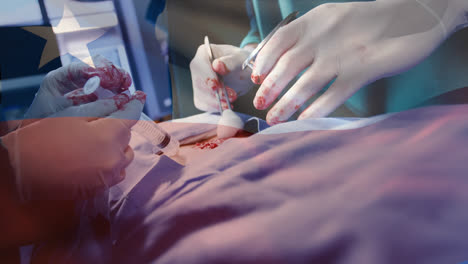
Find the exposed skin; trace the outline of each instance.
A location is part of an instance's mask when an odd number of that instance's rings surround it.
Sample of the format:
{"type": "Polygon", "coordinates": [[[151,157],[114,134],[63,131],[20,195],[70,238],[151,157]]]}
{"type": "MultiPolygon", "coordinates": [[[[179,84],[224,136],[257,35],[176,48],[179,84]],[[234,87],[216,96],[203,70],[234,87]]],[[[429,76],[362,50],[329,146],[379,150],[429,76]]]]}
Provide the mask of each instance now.
{"type": "Polygon", "coordinates": [[[270,125],[286,121],[309,99],[334,80],[329,89],[300,114],[299,119],[314,118],[326,116],[337,108],[362,87],[378,79],[394,75],[411,68],[428,56],[453,32],[468,24],[466,16],[468,1],[460,0],[442,0],[436,1],[418,0],[426,3],[441,19],[437,18],[417,1],[397,0],[392,1],[378,0],[373,2],[357,2],[320,5],[279,30],[258,54],[252,74],[252,81],[260,85],[253,103],[256,108],[262,110],[267,108],[272,104],[289,82],[305,70],[304,74],[296,82],[267,114],[267,121],[270,125]]]}
{"type": "MultiPolygon", "coordinates": [[[[207,132],[208,138],[202,139],[196,142],[192,142],[188,144],[182,145],[179,150],[178,155],[170,158],[182,165],[187,165],[185,164],[195,161],[199,157],[202,152],[211,151],[221,146],[228,139],[219,139],[216,135],[215,129],[207,132]]],[[[250,137],[251,133],[241,130],[232,138],[241,138],[250,137]]]]}

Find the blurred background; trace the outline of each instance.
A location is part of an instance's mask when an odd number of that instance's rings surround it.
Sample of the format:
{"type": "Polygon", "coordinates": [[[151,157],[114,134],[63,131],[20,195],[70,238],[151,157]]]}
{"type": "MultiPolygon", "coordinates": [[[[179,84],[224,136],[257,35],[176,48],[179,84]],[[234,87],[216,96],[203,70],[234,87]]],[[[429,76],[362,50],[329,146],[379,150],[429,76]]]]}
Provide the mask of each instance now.
{"type": "MultiPolygon", "coordinates": [[[[2,39],[0,46],[0,88],[1,94],[0,109],[4,119],[14,119],[21,118],[33,99],[45,74],[52,70],[82,58],[87,54],[93,55],[100,54],[131,73],[134,83],[131,89],[143,90],[148,96],[144,111],[154,120],[164,120],[192,115],[200,112],[194,106],[189,64],[205,35],[209,36],[212,43],[227,43],[238,46],[250,28],[245,8],[245,1],[225,0],[213,0],[197,1],[187,0],[167,1],[137,0],[133,1],[121,0],[110,1],[94,0],[16,0],[1,3],[0,12],[0,32],[2,39]]],[[[254,109],[250,101],[246,107],[254,109]]],[[[243,105],[242,99],[236,104],[243,105]]]]}
{"type": "MultiPolygon", "coordinates": [[[[33,99],[45,74],[52,70],[87,56],[100,54],[131,73],[134,83],[130,90],[143,90],[148,96],[144,111],[148,116],[157,121],[189,116],[200,112],[194,107],[192,86],[189,65],[205,35],[210,37],[210,43],[239,45],[250,28],[244,0],[112,0],[15,0],[0,3],[0,32],[2,39],[0,46],[0,119],[20,119],[33,99]]],[[[386,80],[382,79],[368,86],[362,104],[368,104],[370,111],[366,115],[397,111],[416,106],[406,103],[408,98],[388,88],[386,80]],[[389,96],[403,105],[401,109],[388,109],[384,99],[389,96]]],[[[468,42],[467,28],[462,32],[457,32],[438,49],[453,51],[450,55],[435,51],[432,57],[440,60],[465,62],[461,59],[468,54],[464,48],[468,42]]],[[[256,89],[251,89],[250,93],[238,98],[233,107],[237,111],[264,119],[268,109],[260,112],[254,108],[252,102],[256,89]]],[[[445,99],[435,98],[424,103],[429,104],[444,102],[464,102],[468,100],[466,94],[456,91],[444,94],[445,99]]],[[[343,105],[330,116],[357,116],[343,105]]],[[[409,73],[437,67],[428,60],[408,72],[409,73]]],[[[401,75],[402,85],[424,86],[425,84],[401,75]]],[[[441,74],[438,78],[448,80],[451,76],[441,74]]],[[[310,104],[320,93],[316,97],[309,99],[310,104]]]]}
{"type": "MultiPolygon", "coordinates": [[[[176,107],[174,107],[174,117],[183,117],[199,112],[195,107],[193,103],[193,95],[189,67],[190,60],[194,57],[198,47],[203,43],[204,35],[209,36],[211,43],[218,44],[228,44],[239,46],[250,28],[244,0],[215,0],[193,1],[188,0],[174,1],[168,0],[165,12],[160,19],[168,22],[169,40],[170,46],[171,72],[174,97],[176,107]]],[[[255,91],[253,90],[248,94],[239,98],[234,105],[234,109],[242,109],[242,112],[247,113],[261,115],[262,113],[254,108],[252,102],[255,91]]]]}

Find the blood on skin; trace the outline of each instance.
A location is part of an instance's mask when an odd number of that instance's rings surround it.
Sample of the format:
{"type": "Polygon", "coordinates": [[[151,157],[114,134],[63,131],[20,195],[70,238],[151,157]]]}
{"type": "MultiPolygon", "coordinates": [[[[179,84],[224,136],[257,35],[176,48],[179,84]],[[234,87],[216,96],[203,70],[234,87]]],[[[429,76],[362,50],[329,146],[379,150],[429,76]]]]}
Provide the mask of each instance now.
{"type": "Polygon", "coordinates": [[[98,68],[98,72],[100,79],[101,77],[101,82],[100,84],[102,88],[108,89],[114,92],[118,92],[121,91],[121,86],[123,82],[122,73],[113,65],[110,67],[98,68]]]}
{"type": "Polygon", "coordinates": [[[267,119],[267,123],[270,125],[275,125],[281,123],[283,123],[283,121],[281,121],[280,122],[279,117],[274,117],[272,118],[268,120],[267,119]]]}
{"type": "Polygon", "coordinates": [[[261,93],[265,99],[265,102],[263,108],[267,108],[279,95],[281,92],[281,90],[275,89],[276,85],[272,78],[268,78],[262,83],[261,92],[261,93]],[[267,100],[268,98],[268,102],[267,100]]]}
{"type": "MultiPolygon", "coordinates": [[[[232,102],[236,100],[237,99],[237,95],[236,91],[231,88],[227,87],[226,88],[228,95],[229,101],[232,102]]],[[[221,100],[224,102],[226,102],[225,98],[224,91],[221,90],[221,100]]]]}
{"type": "MultiPolygon", "coordinates": [[[[215,149],[227,140],[228,140],[228,138],[224,139],[215,138],[208,140],[208,141],[196,143],[193,147],[193,148],[200,149],[215,149]]],[[[243,130],[239,130],[235,136],[237,138],[244,138],[253,135],[252,133],[243,130]]]]}
{"type": "Polygon", "coordinates": [[[193,148],[202,149],[214,149],[216,148],[227,140],[228,139],[222,139],[214,138],[216,139],[208,140],[210,141],[196,143],[194,147],[193,145],[193,148]]]}
{"type": "Polygon", "coordinates": [[[280,123],[284,123],[284,121],[280,121],[279,117],[275,114],[273,113],[275,113],[275,109],[272,109],[267,115],[267,123],[270,125],[275,125],[280,123]]]}
{"type": "Polygon", "coordinates": [[[128,72],[124,72],[124,75],[122,85],[123,88],[127,89],[131,86],[132,82],[132,79],[129,73],[128,72]]]}
{"type": "Polygon", "coordinates": [[[300,105],[295,105],[294,109],[297,110],[300,108],[300,105]]]}
{"type": "Polygon", "coordinates": [[[105,89],[107,89],[115,93],[120,93],[126,91],[131,86],[132,80],[130,76],[125,70],[119,69],[113,65],[107,65],[103,67],[93,68],[86,69],[86,73],[89,78],[97,76],[101,79],[100,86],[105,89]]]}
{"type": "Polygon", "coordinates": [[[117,108],[117,109],[122,110],[125,105],[130,101],[130,99],[128,95],[124,93],[123,93],[113,96],[113,99],[117,108]]]}
{"type": "Polygon", "coordinates": [[[266,74],[261,74],[263,75],[251,75],[251,79],[253,83],[259,85],[265,80],[266,76],[266,74]]]}
{"type": "MultiPolygon", "coordinates": [[[[88,79],[92,77],[91,73],[95,72],[95,68],[89,67],[85,69],[77,69],[73,67],[69,67],[67,73],[67,80],[76,86],[80,88],[85,84],[88,79]]],[[[64,85],[67,85],[62,82],[60,82],[64,85]]]]}
{"type": "Polygon", "coordinates": [[[65,95],[66,98],[72,101],[72,104],[76,106],[96,101],[99,98],[94,94],[85,94],[83,89],[81,88],[79,89],[77,89],[65,95]]]}
{"type": "Polygon", "coordinates": [[[140,91],[137,91],[133,94],[132,99],[136,99],[140,101],[143,105],[145,103],[146,99],[146,94],[144,92],[140,91]]]}
{"type": "Polygon", "coordinates": [[[260,96],[256,98],[255,103],[256,108],[262,110],[266,107],[265,106],[266,101],[264,97],[262,96],[260,96]]]}
{"type": "Polygon", "coordinates": [[[214,66],[214,70],[218,73],[222,75],[226,75],[230,73],[230,71],[226,66],[224,63],[224,62],[217,60],[214,66]]]}
{"type": "Polygon", "coordinates": [[[67,80],[79,88],[83,87],[83,86],[87,81],[89,79],[96,76],[100,77],[101,81],[100,86],[105,89],[109,90],[116,94],[128,90],[132,83],[132,80],[129,73],[122,69],[118,68],[109,62],[105,62],[99,67],[69,67],[67,74],[67,80]]]}
{"type": "MultiPolygon", "coordinates": [[[[225,100],[222,100],[221,105],[224,110],[229,109],[229,108],[225,100]]],[[[232,110],[233,108],[234,110],[234,108],[233,104],[230,104],[232,110]]],[[[218,105],[216,105],[216,108],[218,108],[218,105]]]]}
{"type": "Polygon", "coordinates": [[[225,87],[227,88],[228,95],[230,99],[230,101],[235,101],[237,98],[237,92],[233,89],[229,87],[225,87]]]}
{"type": "Polygon", "coordinates": [[[211,78],[207,78],[205,82],[207,86],[213,90],[216,90],[221,87],[221,86],[218,80],[216,79],[211,78]]]}

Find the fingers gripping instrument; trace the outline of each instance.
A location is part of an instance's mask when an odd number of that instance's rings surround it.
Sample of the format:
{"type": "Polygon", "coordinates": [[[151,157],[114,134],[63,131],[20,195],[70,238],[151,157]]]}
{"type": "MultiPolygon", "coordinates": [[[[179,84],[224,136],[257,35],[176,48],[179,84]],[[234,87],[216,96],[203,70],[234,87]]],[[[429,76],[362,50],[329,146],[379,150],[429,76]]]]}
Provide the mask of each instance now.
{"type": "MultiPolygon", "coordinates": [[[[141,112],[140,119],[131,129],[135,131],[149,141],[153,146],[153,153],[159,155],[164,154],[169,157],[177,155],[179,150],[180,144],[178,140],[170,135],[153,121],[150,117],[141,112]]],[[[87,81],[83,88],[85,95],[94,94],[101,99],[112,97],[114,94],[108,90],[101,87],[100,84],[101,81],[100,77],[95,76],[87,81]]],[[[132,97],[127,90],[125,93],[130,97],[132,97]]]]}
{"type": "MultiPolygon", "coordinates": [[[[208,56],[210,64],[211,65],[212,64],[214,60],[214,56],[211,48],[208,36],[205,36],[204,41],[205,46],[208,56]]],[[[218,88],[216,91],[216,96],[218,101],[219,107],[219,112],[222,113],[223,111],[221,99],[218,88]]],[[[230,102],[226,89],[224,85],[222,85],[223,91],[225,93],[226,99],[227,104],[229,109],[231,109],[229,102],[230,102]]],[[[222,84],[221,75],[220,77],[218,73],[217,75],[218,79],[222,84]]]]}
{"type": "MultiPolygon", "coordinates": [[[[216,89],[216,96],[218,101],[219,109],[221,114],[221,118],[218,124],[217,133],[218,137],[223,139],[224,138],[229,138],[234,136],[238,131],[244,127],[244,123],[240,117],[233,111],[231,107],[229,98],[228,93],[221,76],[217,73],[217,77],[221,85],[224,94],[228,109],[227,110],[223,110],[222,104],[219,92],[219,89],[216,89]]],[[[209,59],[211,65],[215,59],[211,48],[209,40],[206,35],[204,41],[207,52],[209,59]]]]}

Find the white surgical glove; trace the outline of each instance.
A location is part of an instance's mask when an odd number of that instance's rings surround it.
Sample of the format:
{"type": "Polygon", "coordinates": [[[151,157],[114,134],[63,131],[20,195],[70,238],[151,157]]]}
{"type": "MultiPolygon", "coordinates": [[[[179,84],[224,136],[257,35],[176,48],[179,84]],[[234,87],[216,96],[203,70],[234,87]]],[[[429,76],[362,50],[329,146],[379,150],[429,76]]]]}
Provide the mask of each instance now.
{"type": "MultiPolygon", "coordinates": [[[[94,67],[82,62],[75,62],[69,65],[62,67],[47,74],[33,102],[25,116],[26,119],[35,119],[49,116],[70,106],[90,102],[98,99],[91,96],[88,97],[89,101],[72,100],[63,96],[71,92],[79,92],[90,77],[99,76],[101,79],[101,86],[114,92],[119,93],[128,89],[132,82],[130,75],[124,70],[118,68],[99,54],[98,56],[93,57],[94,67]]],[[[24,123],[28,124],[28,120],[24,123]]]]}
{"type": "Polygon", "coordinates": [[[190,67],[192,79],[195,106],[200,110],[210,112],[215,112],[219,111],[219,105],[216,96],[216,90],[220,88],[223,109],[227,109],[227,103],[216,74],[217,73],[223,77],[223,81],[228,92],[229,99],[231,103],[235,101],[237,97],[243,95],[248,92],[253,85],[250,81],[251,70],[242,71],[242,64],[251,52],[252,48],[241,48],[229,45],[221,45],[211,44],[213,55],[216,58],[211,65],[209,59],[205,45],[201,45],[198,49],[195,56],[191,62],[190,67]]]}
{"type": "Polygon", "coordinates": [[[131,98],[123,98],[127,95],[118,95],[113,98],[101,100],[83,105],[70,107],[53,115],[49,118],[40,119],[1,138],[1,141],[8,151],[11,164],[15,171],[16,181],[19,196],[25,201],[62,198],[67,199],[86,199],[103,190],[120,182],[125,176],[125,169],[134,157],[133,151],[129,145],[130,137],[130,129],[138,120],[144,105],[144,97],[138,93],[131,98]]]}
{"type": "Polygon", "coordinates": [[[267,114],[267,123],[274,124],[287,121],[306,101],[334,80],[333,84],[298,117],[301,119],[326,116],[338,107],[362,87],[378,79],[400,73],[416,65],[433,52],[446,37],[466,22],[467,0],[379,0],[372,2],[357,2],[320,5],[279,30],[257,56],[251,80],[261,85],[254,100],[254,107],[262,110],[269,107],[291,80],[305,70],[303,74],[297,81],[267,114]]]}

